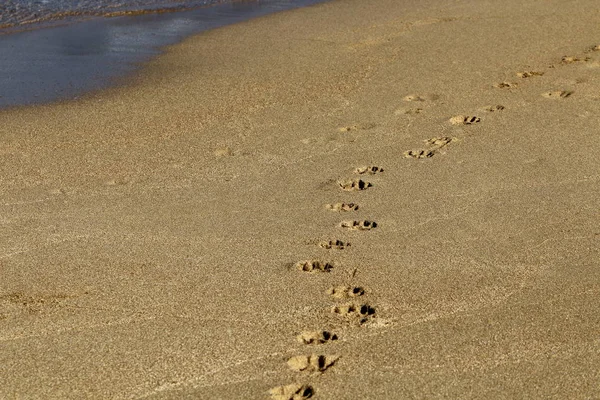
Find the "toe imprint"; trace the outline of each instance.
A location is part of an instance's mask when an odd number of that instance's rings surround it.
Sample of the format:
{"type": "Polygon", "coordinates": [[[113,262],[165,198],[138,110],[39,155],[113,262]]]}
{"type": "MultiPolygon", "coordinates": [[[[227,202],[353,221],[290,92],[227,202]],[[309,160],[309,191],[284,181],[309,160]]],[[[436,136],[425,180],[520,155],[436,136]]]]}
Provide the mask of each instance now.
{"type": "Polygon", "coordinates": [[[375,166],[366,166],[362,167],[358,167],[353,171],[357,174],[371,174],[371,175],[380,173],[384,171],[383,168],[375,166]]]}
{"type": "Polygon", "coordinates": [[[340,299],[345,298],[351,298],[358,297],[364,295],[365,291],[362,287],[354,286],[335,286],[328,289],[327,293],[334,298],[340,299]]]}
{"type": "Polygon", "coordinates": [[[333,204],[327,204],[325,207],[331,211],[340,212],[356,211],[359,207],[358,204],[354,203],[335,203],[333,204]]]}
{"type": "Polygon", "coordinates": [[[403,153],[404,157],[407,158],[422,159],[429,158],[433,157],[436,153],[436,151],[434,150],[410,150],[403,153]]]}
{"type": "Polygon", "coordinates": [[[295,356],[290,358],[287,363],[290,368],[295,371],[300,372],[321,373],[333,366],[335,362],[340,358],[334,355],[319,355],[313,354],[311,355],[303,355],[295,356]]]}
{"type": "Polygon", "coordinates": [[[314,389],[310,385],[294,384],[289,384],[291,385],[280,386],[270,389],[269,392],[273,400],[301,400],[310,398],[314,393],[314,389]]]}
{"type": "Polygon", "coordinates": [[[535,76],[543,76],[544,74],[544,72],[536,71],[526,71],[522,72],[519,72],[515,74],[520,78],[527,78],[535,76]]]}
{"type": "Polygon", "coordinates": [[[450,137],[439,137],[435,138],[432,138],[425,141],[427,145],[435,147],[439,149],[449,144],[454,141],[454,139],[450,137]]]}
{"type": "Polygon", "coordinates": [[[367,322],[369,318],[374,316],[376,312],[374,308],[367,304],[360,304],[348,303],[350,304],[339,305],[332,308],[332,312],[343,317],[348,319],[357,321],[361,324],[367,322]]]}
{"type": "Polygon", "coordinates": [[[508,82],[504,81],[506,82],[502,82],[494,84],[493,87],[503,89],[516,88],[518,85],[515,83],[508,82]]]}
{"type": "Polygon", "coordinates": [[[296,263],[296,267],[301,271],[309,273],[330,272],[333,267],[331,263],[324,262],[317,260],[309,260],[307,261],[303,261],[296,263]]]}
{"type": "Polygon", "coordinates": [[[355,221],[343,221],[340,225],[341,227],[352,230],[364,231],[365,230],[370,230],[377,227],[377,223],[375,222],[370,221],[366,220],[359,221],[353,220],[355,221]]]}
{"type": "Polygon", "coordinates": [[[488,106],[483,108],[484,111],[489,112],[495,112],[502,111],[506,108],[502,105],[494,105],[492,106],[488,106]]]}
{"type": "Polygon", "coordinates": [[[572,95],[574,93],[571,91],[562,91],[558,90],[560,91],[552,91],[543,93],[542,96],[547,98],[556,99],[566,98],[572,95]]]}
{"type": "Polygon", "coordinates": [[[301,343],[309,345],[316,344],[325,344],[332,341],[338,340],[338,336],[334,333],[327,331],[309,331],[303,332],[297,336],[297,340],[301,343]]]}
{"type": "Polygon", "coordinates": [[[348,242],[344,242],[340,240],[330,240],[328,241],[323,241],[319,243],[319,246],[325,249],[331,249],[342,250],[352,245],[348,242]]]}
{"type": "Polygon", "coordinates": [[[479,117],[475,116],[469,116],[460,115],[453,117],[449,120],[451,124],[456,125],[469,125],[477,123],[478,123],[482,120],[479,117]]]}
{"type": "Polygon", "coordinates": [[[340,181],[338,183],[341,189],[347,191],[360,191],[365,190],[370,187],[373,186],[368,182],[364,181],[360,179],[348,179],[350,180],[340,181]]]}

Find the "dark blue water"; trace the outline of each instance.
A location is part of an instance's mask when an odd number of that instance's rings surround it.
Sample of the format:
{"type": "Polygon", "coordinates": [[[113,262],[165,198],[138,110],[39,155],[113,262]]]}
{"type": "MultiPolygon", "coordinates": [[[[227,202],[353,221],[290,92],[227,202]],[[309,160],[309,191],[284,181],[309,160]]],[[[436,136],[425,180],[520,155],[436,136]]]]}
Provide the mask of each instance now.
{"type": "MultiPolygon", "coordinates": [[[[96,17],[77,22],[71,19],[63,21],[66,25],[52,27],[33,25],[36,29],[0,35],[0,108],[12,106],[25,105],[75,98],[88,91],[106,87],[135,70],[144,61],[160,53],[160,47],[175,43],[192,34],[275,12],[323,2],[325,0],[245,0],[247,1],[227,2],[191,10],[178,12],[115,17],[96,17]]],[[[159,5],[164,6],[164,1],[159,5]]]]}

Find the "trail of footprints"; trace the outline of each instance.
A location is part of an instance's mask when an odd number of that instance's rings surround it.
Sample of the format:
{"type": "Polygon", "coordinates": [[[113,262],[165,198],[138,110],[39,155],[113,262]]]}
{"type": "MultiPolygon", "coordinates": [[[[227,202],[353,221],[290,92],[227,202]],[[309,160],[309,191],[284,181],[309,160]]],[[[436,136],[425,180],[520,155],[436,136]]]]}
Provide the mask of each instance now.
{"type": "MultiPolygon", "coordinates": [[[[402,154],[406,158],[421,160],[428,159],[440,154],[442,149],[459,139],[452,137],[435,137],[424,141],[425,145],[421,148],[408,150],[402,154]]],[[[480,124],[484,119],[476,115],[464,115],[460,114],[450,118],[448,121],[452,126],[472,126],[480,124]]],[[[541,96],[547,99],[558,100],[563,100],[572,96],[575,92],[568,90],[552,90],[541,93],[541,96]]],[[[559,65],[568,65],[572,64],[585,63],[593,59],[591,56],[563,56],[560,60],[559,65]]],[[[527,70],[514,73],[517,77],[523,80],[542,77],[545,75],[545,71],[537,70],[527,70]]],[[[522,87],[518,82],[504,81],[491,85],[494,89],[510,90],[522,87]]],[[[491,105],[482,107],[479,111],[487,113],[497,113],[505,110],[505,106],[499,105],[491,105]]],[[[404,98],[405,101],[424,101],[426,100],[418,95],[412,94],[404,98]]],[[[596,45],[588,48],[586,53],[600,52],[600,45],[596,45]]],[[[551,69],[556,66],[550,66],[551,69]]]]}
{"type": "MultiPolygon", "coordinates": [[[[339,284],[331,287],[323,294],[324,300],[330,303],[329,308],[331,314],[337,318],[340,324],[349,326],[360,327],[376,316],[376,308],[365,302],[359,300],[368,293],[362,286],[347,284],[339,284]]],[[[339,355],[322,352],[311,351],[307,354],[300,354],[290,357],[287,361],[287,367],[295,373],[303,380],[314,379],[334,367],[340,358],[339,355]]],[[[272,388],[269,392],[273,400],[292,400],[307,399],[313,396],[316,392],[315,388],[310,383],[293,383],[272,388]]],[[[329,330],[305,331],[295,336],[298,342],[308,347],[323,346],[340,340],[337,332],[329,330]]],[[[299,261],[295,265],[296,269],[302,273],[314,275],[331,273],[344,267],[334,262],[317,259],[299,261]]],[[[342,220],[337,226],[343,230],[356,232],[369,231],[377,227],[377,222],[363,219],[342,220]]],[[[354,192],[365,190],[373,186],[370,182],[359,178],[351,178],[337,182],[341,191],[354,192]]],[[[359,204],[352,202],[339,202],[324,205],[327,210],[340,213],[356,212],[359,208],[359,204]]],[[[351,246],[350,242],[339,239],[332,239],[318,242],[319,247],[326,250],[345,250],[351,246]]],[[[353,171],[355,175],[368,176],[382,173],[384,169],[378,166],[360,166],[353,171]]],[[[351,276],[355,277],[356,269],[351,276]]]]}
{"type": "MultiPolygon", "coordinates": [[[[363,326],[376,316],[377,308],[361,300],[368,292],[360,285],[340,284],[330,288],[323,294],[333,302],[330,308],[331,313],[339,318],[340,323],[358,327],[363,326]]],[[[301,354],[290,357],[287,361],[287,367],[305,379],[314,378],[334,367],[340,359],[338,355],[312,351],[307,354],[301,354]]],[[[274,388],[269,391],[272,400],[298,400],[311,398],[317,391],[310,383],[292,383],[274,388]]],[[[439,136],[424,140],[423,148],[405,151],[404,157],[414,159],[429,159],[440,153],[440,151],[455,142],[457,138],[446,136],[439,136]]],[[[341,339],[335,331],[327,330],[319,331],[304,331],[296,336],[296,340],[303,345],[313,348],[328,345],[341,339]]],[[[314,259],[297,262],[295,267],[303,273],[314,275],[332,272],[343,267],[333,262],[314,259]]],[[[377,222],[364,219],[349,219],[339,222],[338,227],[346,231],[363,232],[372,230],[378,227],[377,222]]],[[[360,192],[371,188],[373,183],[361,178],[350,178],[338,182],[339,189],[348,192],[360,192]]],[[[451,117],[448,121],[453,126],[472,126],[482,123],[483,118],[476,115],[461,115],[451,117]]],[[[327,210],[339,213],[352,213],[359,211],[359,205],[354,202],[339,202],[324,205],[327,210]]],[[[344,250],[352,246],[349,242],[339,239],[332,239],[318,242],[320,248],[328,250],[344,250]]],[[[574,92],[566,90],[552,90],[540,94],[543,98],[560,100],[569,98],[574,92]]],[[[385,170],[378,166],[363,166],[355,169],[353,173],[364,177],[381,173],[385,170]]],[[[539,78],[545,75],[545,71],[529,70],[515,73],[516,77],[523,79],[539,78]]],[[[560,60],[560,65],[566,65],[587,62],[591,57],[564,56],[560,60]]],[[[435,100],[438,96],[429,96],[409,95],[404,98],[405,101],[418,103],[430,100],[435,100]]],[[[491,85],[496,89],[511,90],[521,86],[517,83],[505,81],[491,85]]],[[[497,113],[505,110],[504,105],[491,105],[480,108],[480,112],[497,113]]],[[[587,52],[599,52],[600,44],[589,48],[587,52]]],[[[359,126],[351,126],[343,130],[359,129],[359,126]]]]}

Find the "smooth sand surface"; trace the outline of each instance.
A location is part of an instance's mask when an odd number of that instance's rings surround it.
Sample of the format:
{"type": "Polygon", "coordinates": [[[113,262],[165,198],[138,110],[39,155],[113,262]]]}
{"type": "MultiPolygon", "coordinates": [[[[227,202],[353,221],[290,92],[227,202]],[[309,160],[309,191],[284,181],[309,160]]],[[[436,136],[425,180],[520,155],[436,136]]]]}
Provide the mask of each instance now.
{"type": "Polygon", "coordinates": [[[600,398],[600,358],[600,50],[600,9],[596,0],[443,1],[341,0],[207,32],[169,49],[127,85],[68,103],[0,111],[0,399],[43,399],[264,399],[272,388],[296,383],[315,399],[492,398],[600,398]],[[325,330],[338,338],[321,344],[302,344],[295,337],[302,332],[325,330]],[[319,247],[320,241],[349,242],[343,249],[319,247]],[[354,222],[366,221],[376,221],[375,229],[352,229],[354,222]],[[355,167],[382,167],[384,172],[355,174],[355,167]]]}

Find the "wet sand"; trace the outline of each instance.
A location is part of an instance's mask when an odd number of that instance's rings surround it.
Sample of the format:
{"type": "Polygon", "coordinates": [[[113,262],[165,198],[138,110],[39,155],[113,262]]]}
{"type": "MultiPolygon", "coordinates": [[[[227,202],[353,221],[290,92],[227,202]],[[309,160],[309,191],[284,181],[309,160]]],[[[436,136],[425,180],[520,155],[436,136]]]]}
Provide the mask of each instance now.
{"type": "Polygon", "coordinates": [[[0,398],[229,399],[293,398],[340,399],[440,398],[594,398],[599,396],[600,312],[596,299],[600,290],[600,156],[600,50],[600,17],[593,1],[509,1],[496,4],[462,0],[417,2],[347,0],[286,12],[207,32],[168,49],[127,86],[107,90],[76,101],[0,112],[0,236],[0,362],[8,373],[0,374],[0,398]]]}

